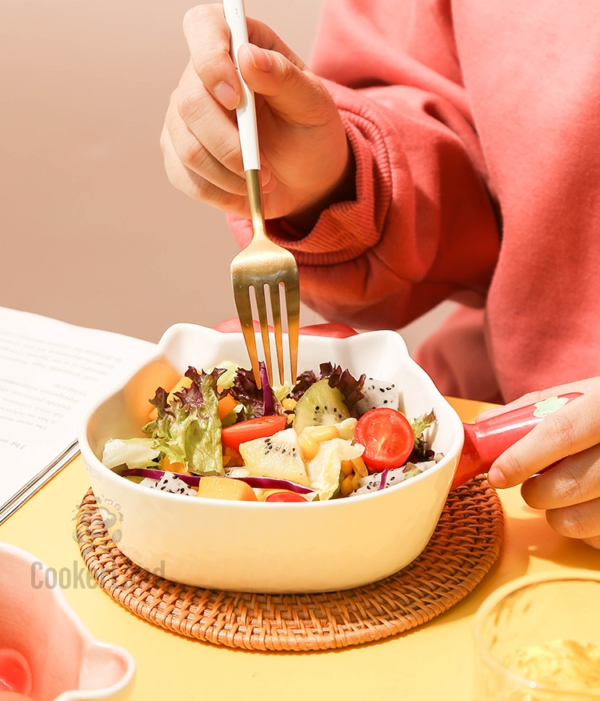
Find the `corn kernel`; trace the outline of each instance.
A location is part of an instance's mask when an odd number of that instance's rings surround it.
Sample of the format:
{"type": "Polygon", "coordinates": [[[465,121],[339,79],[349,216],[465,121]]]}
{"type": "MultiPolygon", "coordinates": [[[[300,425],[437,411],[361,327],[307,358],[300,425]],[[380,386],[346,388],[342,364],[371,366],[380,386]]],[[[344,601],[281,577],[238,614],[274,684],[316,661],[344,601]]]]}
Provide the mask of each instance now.
{"type": "Polygon", "coordinates": [[[354,467],[351,461],[349,460],[345,460],[341,461],[341,469],[345,476],[354,475],[354,467]]]}
{"type": "Polygon", "coordinates": [[[334,425],[326,425],[317,427],[310,432],[310,438],[318,443],[341,437],[340,436],[338,428],[334,425]]]}
{"type": "Polygon", "coordinates": [[[287,397],[289,398],[285,398],[282,402],[282,406],[285,411],[293,411],[297,403],[294,399],[287,397]]]}
{"type": "Polygon", "coordinates": [[[359,457],[351,459],[352,464],[353,463],[355,471],[362,477],[366,477],[368,474],[368,470],[364,462],[363,458],[359,456],[359,457]]]}
{"type": "Polygon", "coordinates": [[[340,488],[340,493],[342,497],[348,496],[353,490],[354,492],[353,479],[354,479],[352,475],[348,475],[342,482],[340,488]]]}
{"type": "Polygon", "coordinates": [[[302,454],[303,459],[306,461],[312,460],[317,454],[319,449],[318,443],[314,441],[303,432],[298,438],[299,447],[302,454]]]}

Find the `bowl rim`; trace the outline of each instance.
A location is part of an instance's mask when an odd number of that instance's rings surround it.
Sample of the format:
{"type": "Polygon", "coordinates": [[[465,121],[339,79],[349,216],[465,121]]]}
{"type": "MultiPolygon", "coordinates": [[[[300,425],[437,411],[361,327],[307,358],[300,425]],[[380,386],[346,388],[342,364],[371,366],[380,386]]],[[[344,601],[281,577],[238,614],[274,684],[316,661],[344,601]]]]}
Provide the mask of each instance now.
{"type": "MultiPolygon", "coordinates": [[[[445,468],[454,459],[458,464],[464,440],[463,423],[454,409],[442,394],[428,374],[416,362],[410,355],[400,333],[389,330],[379,330],[365,332],[344,338],[308,335],[303,337],[304,342],[313,343],[318,339],[338,342],[342,345],[351,344],[358,339],[381,337],[393,338],[403,350],[402,362],[411,364],[420,376],[420,382],[424,382],[447,410],[448,416],[455,424],[451,445],[438,463],[420,474],[388,488],[346,498],[322,501],[292,502],[283,503],[245,502],[219,500],[219,505],[225,508],[265,509],[276,512],[282,509],[298,508],[348,508],[346,505],[395,493],[411,484],[416,484],[445,468]]],[[[235,332],[222,332],[199,325],[185,322],[173,324],[165,331],[158,343],[154,354],[145,354],[135,366],[129,368],[127,375],[118,379],[89,402],[79,422],[78,439],[79,447],[85,462],[89,461],[99,469],[111,475],[107,479],[118,480],[117,484],[126,489],[133,489],[138,493],[138,485],[124,479],[120,475],[104,465],[92,449],[87,438],[87,428],[92,417],[99,407],[120,391],[131,377],[153,361],[166,356],[163,350],[178,332],[195,329],[232,338],[244,343],[243,334],[235,332]]],[[[189,501],[189,497],[150,489],[143,491],[155,497],[182,503],[181,498],[189,501]]],[[[214,504],[215,500],[197,496],[193,498],[200,504],[214,504]]],[[[450,490],[451,478],[447,486],[450,490]]]]}

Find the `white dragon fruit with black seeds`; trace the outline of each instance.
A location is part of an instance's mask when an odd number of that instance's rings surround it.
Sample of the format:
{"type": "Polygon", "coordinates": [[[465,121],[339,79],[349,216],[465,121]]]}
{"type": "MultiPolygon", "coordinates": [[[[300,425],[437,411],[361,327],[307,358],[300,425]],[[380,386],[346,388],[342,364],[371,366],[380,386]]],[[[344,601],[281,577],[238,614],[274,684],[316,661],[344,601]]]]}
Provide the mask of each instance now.
{"type": "Polygon", "coordinates": [[[371,378],[367,378],[362,389],[363,397],[357,404],[357,412],[361,415],[374,408],[385,407],[398,410],[400,401],[400,390],[396,384],[371,378]]]}
{"type": "Polygon", "coordinates": [[[168,493],[190,496],[195,496],[196,492],[178,477],[176,473],[169,472],[165,472],[163,476],[160,480],[156,480],[148,478],[143,479],[139,485],[168,493]]]}
{"type": "MultiPolygon", "coordinates": [[[[350,496],[372,493],[379,490],[383,473],[378,472],[378,473],[371,474],[359,480],[357,489],[352,492],[350,496]]],[[[384,489],[386,489],[402,482],[407,478],[403,468],[396,468],[388,471],[387,474],[384,489]]]]}

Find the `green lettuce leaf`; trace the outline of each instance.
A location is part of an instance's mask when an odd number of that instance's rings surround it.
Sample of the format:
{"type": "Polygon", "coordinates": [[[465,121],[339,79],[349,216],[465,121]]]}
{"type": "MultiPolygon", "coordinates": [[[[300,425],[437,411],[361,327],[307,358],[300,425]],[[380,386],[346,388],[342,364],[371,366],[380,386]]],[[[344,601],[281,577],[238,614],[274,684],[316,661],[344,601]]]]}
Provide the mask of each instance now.
{"type": "Polygon", "coordinates": [[[437,420],[433,409],[431,412],[424,414],[419,417],[410,420],[410,422],[415,438],[413,454],[411,454],[410,459],[414,461],[420,461],[428,459],[426,442],[423,437],[423,432],[437,420]]]}
{"type": "Polygon", "coordinates": [[[191,366],[184,375],[192,380],[190,387],[177,392],[168,400],[168,393],[162,388],[158,387],[154,399],[149,402],[157,408],[157,418],[144,426],[144,431],[154,442],[154,447],[166,456],[170,461],[183,463],[187,469],[196,474],[207,475],[224,475],[222,456],[221,431],[221,422],[218,417],[218,405],[217,382],[224,370],[217,368],[210,373],[199,372],[191,366]]]}

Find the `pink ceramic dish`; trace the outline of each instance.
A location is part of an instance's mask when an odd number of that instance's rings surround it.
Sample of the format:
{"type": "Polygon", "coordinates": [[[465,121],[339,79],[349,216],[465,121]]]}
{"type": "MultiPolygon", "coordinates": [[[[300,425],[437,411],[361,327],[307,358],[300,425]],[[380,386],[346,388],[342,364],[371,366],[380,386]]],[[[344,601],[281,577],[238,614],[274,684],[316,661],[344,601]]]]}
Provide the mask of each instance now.
{"type": "Polygon", "coordinates": [[[53,580],[44,565],[31,554],[5,543],[0,543],[0,589],[2,596],[0,607],[0,674],[0,688],[4,690],[11,688],[37,701],[88,701],[97,700],[124,701],[129,697],[135,673],[135,663],[131,655],[123,648],[96,640],[84,626],[67,602],[58,586],[52,586],[53,580]],[[22,671],[19,675],[13,672],[18,665],[22,671]]]}
{"type": "Polygon", "coordinates": [[[159,343],[155,358],[140,364],[140,369],[123,386],[112,389],[89,408],[82,421],[79,444],[97,500],[118,505],[118,514],[107,523],[123,553],[139,566],[181,583],[221,589],[272,592],[326,591],[353,587],[376,581],[404,567],[420,554],[433,533],[448,493],[465,437],[460,419],[423,370],[409,356],[401,336],[388,330],[343,338],[301,337],[298,370],[319,369],[320,363],[330,361],[349,369],[356,377],[361,374],[396,383],[402,390],[402,408],[410,418],[434,410],[439,421],[429,436],[432,448],[445,456],[434,468],[401,484],[376,493],[318,503],[290,504],[235,502],[181,496],[145,489],[115,474],[99,461],[106,439],[140,436],[143,419],[139,414],[140,396],[150,398],[163,377],[174,380],[191,365],[208,370],[226,358],[248,366],[247,354],[241,333],[223,333],[190,324],[178,324],[168,329],[159,343]]]}

